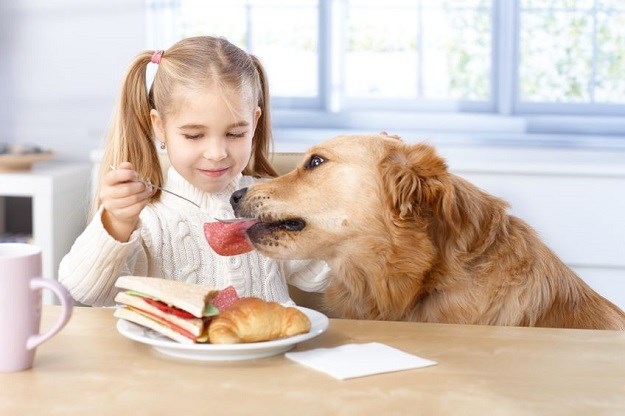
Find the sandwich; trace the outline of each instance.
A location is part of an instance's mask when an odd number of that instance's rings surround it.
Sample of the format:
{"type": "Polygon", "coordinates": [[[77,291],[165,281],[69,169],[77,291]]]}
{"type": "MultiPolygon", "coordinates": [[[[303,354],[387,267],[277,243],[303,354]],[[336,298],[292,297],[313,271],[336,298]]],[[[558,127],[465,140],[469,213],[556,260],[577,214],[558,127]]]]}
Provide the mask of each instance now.
{"type": "Polygon", "coordinates": [[[194,284],[159,278],[136,276],[121,276],[114,285],[122,290],[116,295],[115,300],[120,306],[114,312],[115,317],[129,321],[152,330],[175,341],[186,344],[210,342],[216,344],[246,343],[267,341],[309,332],[311,328],[311,323],[307,315],[295,307],[287,307],[275,302],[266,301],[255,297],[239,297],[234,287],[230,286],[221,290],[217,290],[200,284],[194,284]]]}
{"type": "Polygon", "coordinates": [[[236,290],[231,286],[222,290],[218,290],[204,285],[188,283],[165,279],[139,276],[121,276],[114,285],[122,290],[115,296],[115,301],[122,306],[115,310],[114,316],[151,329],[171,339],[183,343],[207,342],[208,338],[207,328],[211,317],[218,315],[220,309],[225,309],[238,299],[236,290]]]}

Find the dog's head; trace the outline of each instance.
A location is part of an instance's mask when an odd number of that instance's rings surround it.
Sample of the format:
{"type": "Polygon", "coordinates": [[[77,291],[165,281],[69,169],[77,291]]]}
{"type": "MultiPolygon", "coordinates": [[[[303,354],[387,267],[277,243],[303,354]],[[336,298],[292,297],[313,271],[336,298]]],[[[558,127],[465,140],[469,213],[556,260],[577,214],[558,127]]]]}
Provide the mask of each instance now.
{"type": "Polygon", "coordinates": [[[411,237],[415,238],[415,229],[425,233],[431,217],[454,214],[452,201],[445,197],[445,188],[450,186],[446,164],[429,145],[423,144],[409,145],[394,137],[382,135],[378,136],[341,136],[312,147],[297,168],[286,175],[259,183],[234,193],[231,202],[237,216],[256,217],[261,221],[250,228],[248,234],[256,249],[270,257],[286,259],[311,258],[330,260],[340,253],[344,256],[359,243],[359,253],[367,253],[392,249],[392,245],[407,242],[393,241],[399,229],[410,228],[411,237]]]}

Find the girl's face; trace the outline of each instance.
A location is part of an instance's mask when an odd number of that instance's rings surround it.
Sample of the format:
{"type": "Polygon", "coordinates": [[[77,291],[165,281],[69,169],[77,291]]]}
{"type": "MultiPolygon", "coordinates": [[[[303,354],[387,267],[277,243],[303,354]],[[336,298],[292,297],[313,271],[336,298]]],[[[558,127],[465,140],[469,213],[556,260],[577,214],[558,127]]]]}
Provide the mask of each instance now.
{"type": "Polygon", "coordinates": [[[180,88],[174,92],[175,111],[165,119],[155,110],[150,111],[152,122],[157,138],[165,143],[171,165],[189,182],[197,188],[209,193],[220,192],[245,168],[250,160],[254,131],[261,112],[259,107],[251,104],[249,99],[241,94],[225,90],[215,92],[208,89],[194,90],[180,88]]]}

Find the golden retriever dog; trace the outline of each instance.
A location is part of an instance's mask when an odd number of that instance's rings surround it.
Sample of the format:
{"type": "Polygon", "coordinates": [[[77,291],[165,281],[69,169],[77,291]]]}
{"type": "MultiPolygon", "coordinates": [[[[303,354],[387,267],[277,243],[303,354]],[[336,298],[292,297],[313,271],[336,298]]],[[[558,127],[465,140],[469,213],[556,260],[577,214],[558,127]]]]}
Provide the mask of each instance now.
{"type": "Polygon", "coordinates": [[[290,173],[235,192],[230,199],[237,216],[256,218],[260,221],[246,231],[258,252],[277,259],[320,259],[327,262],[332,272],[324,298],[325,312],[334,317],[448,323],[625,330],[625,313],[594,291],[559,259],[524,221],[507,213],[507,203],[449,172],[445,161],[427,144],[406,144],[396,137],[379,136],[341,136],[312,147],[298,167],[290,173]]]}

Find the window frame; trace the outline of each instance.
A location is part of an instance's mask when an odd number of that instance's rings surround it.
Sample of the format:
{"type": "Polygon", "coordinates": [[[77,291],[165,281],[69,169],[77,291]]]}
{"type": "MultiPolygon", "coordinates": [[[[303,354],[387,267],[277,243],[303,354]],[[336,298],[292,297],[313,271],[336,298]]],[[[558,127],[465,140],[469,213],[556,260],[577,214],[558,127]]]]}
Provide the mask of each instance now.
{"type": "MultiPolygon", "coordinates": [[[[625,105],[588,103],[547,103],[521,102],[519,93],[520,35],[520,0],[501,1],[491,0],[491,96],[489,101],[415,100],[354,100],[346,99],[337,87],[341,82],[341,37],[337,35],[341,28],[342,0],[318,0],[318,94],[314,97],[293,97],[271,96],[274,127],[279,128],[366,130],[425,131],[499,134],[503,136],[527,133],[616,136],[613,143],[621,147],[625,142],[625,121],[617,117],[625,114],[625,105]]],[[[163,48],[179,38],[176,28],[176,1],[146,0],[148,17],[146,25],[148,44],[163,48]],[[169,16],[149,16],[159,7],[172,9],[169,16]]]]}

